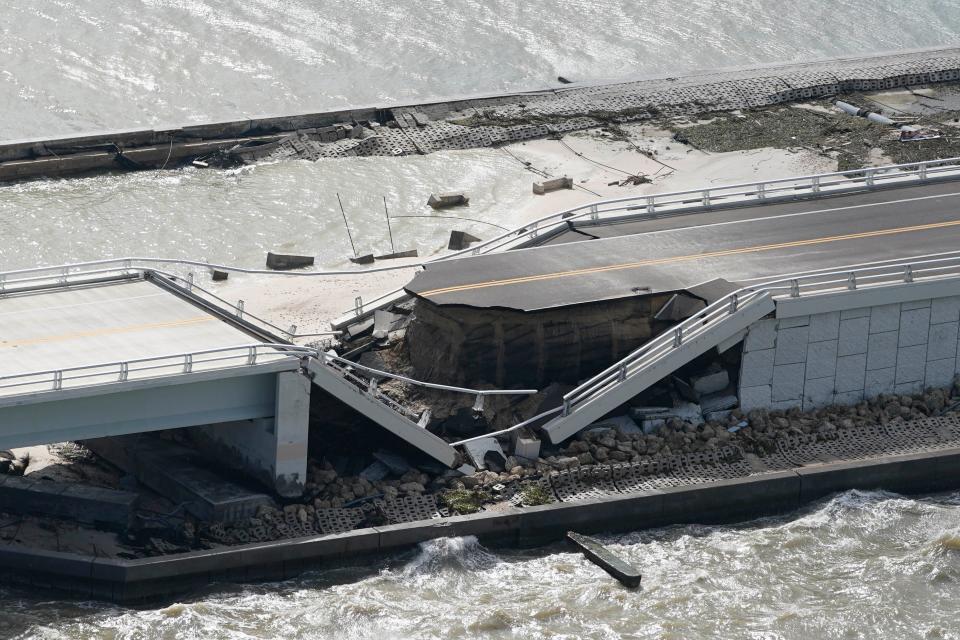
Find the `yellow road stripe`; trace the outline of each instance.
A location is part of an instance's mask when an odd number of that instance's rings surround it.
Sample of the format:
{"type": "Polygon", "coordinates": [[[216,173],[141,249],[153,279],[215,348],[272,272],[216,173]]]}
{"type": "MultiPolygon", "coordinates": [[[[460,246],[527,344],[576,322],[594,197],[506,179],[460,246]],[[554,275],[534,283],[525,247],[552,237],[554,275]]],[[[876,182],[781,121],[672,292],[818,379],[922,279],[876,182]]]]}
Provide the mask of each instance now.
{"type": "Polygon", "coordinates": [[[921,231],[960,225],[960,220],[950,221],[842,235],[724,250],[691,255],[662,258],[543,274],[519,277],[446,287],[427,291],[419,294],[424,297],[477,289],[532,282],[649,266],[740,254],[761,252],[796,247],[921,231]]]}
{"type": "Polygon", "coordinates": [[[110,328],[103,328],[67,334],[41,337],[12,342],[0,340],[0,348],[6,347],[10,348],[63,341],[107,335],[117,334],[193,325],[214,320],[213,316],[200,316],[181,320],[110,328]]]}

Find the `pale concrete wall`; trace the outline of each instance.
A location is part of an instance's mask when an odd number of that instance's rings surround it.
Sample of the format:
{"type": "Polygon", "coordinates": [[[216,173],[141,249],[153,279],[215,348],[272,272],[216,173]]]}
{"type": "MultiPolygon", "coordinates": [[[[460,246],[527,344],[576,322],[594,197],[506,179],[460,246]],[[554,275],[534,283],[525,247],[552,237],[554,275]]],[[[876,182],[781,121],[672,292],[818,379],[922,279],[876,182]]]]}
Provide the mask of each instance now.
{"type": "Polygon", "coordinates": [[[745,338],[739,387],[741,407],[747,410],[758,408],[786,409],[796,407],[806,410],[833,404],[853,404],[884,393],[914,394],[930,387],[947,387],[958,373],[958,325],[960,321],[960,295],[784,318],[765,318],[751,326],[745,338]]]}
{"type": "Polygon", "coordinates": [[[193,430],[195,441],[226,464],[245,471],[286,497],[298,497],[302,494],[306,480],[307,467],[310,382],[306,376],[296,372],[280,372],[277,376],[275,417],[270,418],[222,423],[204,426],[193,430]]]}

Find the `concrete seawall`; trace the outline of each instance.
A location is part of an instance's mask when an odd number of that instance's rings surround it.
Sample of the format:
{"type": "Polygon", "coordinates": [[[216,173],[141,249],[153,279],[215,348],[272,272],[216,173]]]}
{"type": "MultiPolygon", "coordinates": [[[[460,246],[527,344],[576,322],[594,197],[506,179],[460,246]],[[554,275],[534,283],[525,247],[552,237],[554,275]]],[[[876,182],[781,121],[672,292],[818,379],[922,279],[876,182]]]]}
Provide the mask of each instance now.
{"type": "Polygon", "coordinates": [[[288,579],[310,569],[367,564],[372,556],[402,552],[421,542],[441,537],[474,535],[489,546],[537,546],[560,541],[569,529],[587,533],[627,531],[674,524],[735,522],[760,516],[789,512],[832,493],[852,489],[882,489],[908,494],[940,491],[960,488],[960,448],[817,465],[747,477],[600,499],[557,504],[355,530],[346,533],[127,561],[95,558],[56,552],[8,548],[0,549],[0,573],[16,583],[64,590],[82,596],[128,603],[172,596],[218,582],[241,582],[288,579]]]}
{"type": "Polygon", "coordinates": [[[225,122],[98,133],[0,143],[0,181],[82,174],[89,171],[173,168],[238,146],[277,145],[269,148],[269,158],[297,157],[315,160],[322,157],[423,154],[441,150],[486,147],[599,126],[607,122],[641,121],[659,117],[766,106],[845,93],[960,80],[960,48],[944,48],[835,59],[806,63],[705,71],[683,77],[657,77],[602,84],[579,83],[541,91],[450,99],[418,104],[367,107],[283,116],[248,118],[225,122]]]}

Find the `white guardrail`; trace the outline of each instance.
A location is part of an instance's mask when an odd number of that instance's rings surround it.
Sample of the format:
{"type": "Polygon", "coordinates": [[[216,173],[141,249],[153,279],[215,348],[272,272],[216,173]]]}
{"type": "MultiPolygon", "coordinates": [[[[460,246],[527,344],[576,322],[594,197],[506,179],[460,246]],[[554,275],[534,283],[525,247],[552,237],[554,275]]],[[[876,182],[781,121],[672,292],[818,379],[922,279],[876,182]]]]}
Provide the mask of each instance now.
{"type": "Polygon", "coordinates": [[[563,396],[559,420],[572,415],[578,408],[600,397],[607,391],[650,368],[687,341],[709,332],[722,323],[735,312],[767,296],[778,298],[797,298],[873,287],[898,285],[908,286],[912,283],[931,282],[960,278],[960,254],[946,257],[934,257],[920,256],[911,260],[875,266],[861,266],[844,270],[824,271],[778,279],[742,288],[715,302],[673,328],[651,340],[621,360],[579,385],[563,396]]]}
{"type": "MultiPolygon", "coordinates": [[[[518,247],[540,236],[566,228],[568,224],[579,222],[588,224],[626,219],[654,218],[675,213],[843,193],[868,189],[912,185],[939,180],[960,179],[960,158],[945,159],[722,186],[602,200],[582,205],[544,216],[467,249],[447,254],[416,264],[394,265],[352,270],[298,271],[280,271],[244,268],[201,261],[169,258],[127,257],[0,272],[0,293],[50,284],[66,284],[81,279],[150,270],[162,273],[163,267],[196,268],[236,273],[293,277],[318,277],[375,273],[421,266],[434,262],[507,250],[518,247]]],[[[401,288],[366,301],[358,297],[354,308],[333,323],[336,328],[348,320],[365,316],[403,295],[401,288]]],[[[254,317],[245,313],[244,319],[261,322],[288,336],[303,337],[254,317]]],[[[242,305],[217,300],[243,314],[242,305]]],[[[176,277],[194,287],[189,275],[176,277]]],[[[336,331],[311,335],[336,335],[336,331]]]]}

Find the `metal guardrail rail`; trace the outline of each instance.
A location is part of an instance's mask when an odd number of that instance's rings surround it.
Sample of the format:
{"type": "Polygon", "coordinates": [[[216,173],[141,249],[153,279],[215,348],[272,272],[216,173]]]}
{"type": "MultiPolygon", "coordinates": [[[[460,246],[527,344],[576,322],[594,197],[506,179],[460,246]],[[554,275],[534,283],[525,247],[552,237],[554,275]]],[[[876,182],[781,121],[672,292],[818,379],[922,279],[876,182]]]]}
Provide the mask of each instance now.
{"type": "MultiPolygon", "coordinates": [[[[196,268],[242,274],[269,275],[281,277],[320,277],[384,272],[426,265],[430,263],[518,248],[541,236],[562,230],[578,222],[589,224],[657,217],[663,215],[838,194],[873,189],[906,186],[942,180],[960,179],[960,157],[754,182],[595,201],[544,216],[467,249],[440,256],[420,263],[356,269],[313,271],[279,271],[245,268],[202,261],[172,258],[126,257],[0,272],[0,295],[22,289],[84,281],[92,278],[146,271],[162,272],[163,267],[196,268]]],[[[334,330],[406,295],[401,288],[367,301],[358,298],[353,309],[332,322],[334,330]]],[[[272,328],[290,336],[288,329],[272,328]]],[[[179,276],[184,282],[191,277],[179,276]]]]}
{"type": "Polygon", "coordinates": [[[714,331],[736,313],[762,299],[793,299],[868,288],[894,286],[909,286],[914,283],[927,283],[960,278],[960,254],[943,257],[920,256],[910,260],[874,266],[860,266],[853,268],[818,272],[778,279],[742,288],[715,302],[668,331],[654,338],[619,361],[579,385],[563,396],[560,415],[543,426],[547,431],[570,435],[585,424],[575,428],[577,412],[591,403],[600,401],[610,391],[648,371],[656,364],[691,340],[714,331]],[[562,428],[563,423],[572,423],[571,428],[562,428]]]}

